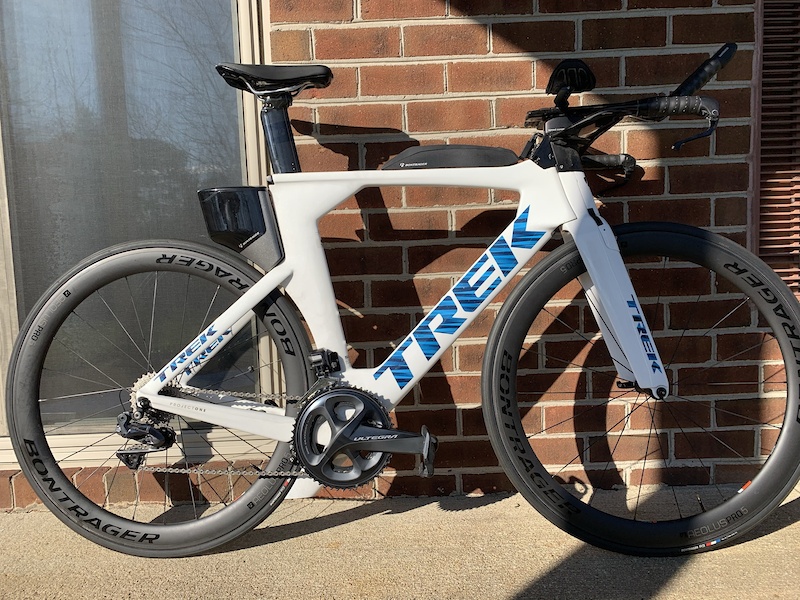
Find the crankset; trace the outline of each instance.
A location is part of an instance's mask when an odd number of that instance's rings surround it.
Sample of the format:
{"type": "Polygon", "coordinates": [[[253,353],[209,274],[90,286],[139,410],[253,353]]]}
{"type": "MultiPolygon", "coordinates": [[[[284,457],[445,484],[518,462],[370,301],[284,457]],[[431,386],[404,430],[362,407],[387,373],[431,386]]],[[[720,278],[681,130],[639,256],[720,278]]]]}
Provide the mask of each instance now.
{"type": "Polygon", "coordinates": [[[438,441],[424,426],[420,434],[393,429],[389,416],[381,403],[364,391],[345,387],[337,387],[323,391],[310,399],[302,408],[296,422],[294,441],[296,456],[308,474],[323,485],[338,488],[356,487],[373,479],[384,468],[392,453],[417,454],[422,456],[422,476],[433,475],[433,463],[438,441]]]}

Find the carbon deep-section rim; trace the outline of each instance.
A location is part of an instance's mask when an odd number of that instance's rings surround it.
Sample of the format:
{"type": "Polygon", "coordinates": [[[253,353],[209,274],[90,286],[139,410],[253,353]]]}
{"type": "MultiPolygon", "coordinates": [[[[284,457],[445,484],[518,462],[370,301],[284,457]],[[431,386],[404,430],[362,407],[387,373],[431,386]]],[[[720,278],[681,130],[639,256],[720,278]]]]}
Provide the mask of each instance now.
{"type": "Polygon", "coordinates": [[[768,515],[793,488],[799,477],[800,433],[796,352],[800,354],[800,316],[794,296],[767,266],[732,241],[693,227],[661,223],[640,223],[615,227],[621,251],[654,338],[642,344],[655,343],[668,372],[670,394],[660,401],[620,380],[578,279],[586,270],[573,244],[565,244],[535,266],[516,287],[498,315],[487,346],[482,382],[484,413],[491,442],[508,477],[532,505],[557,526],[580,539],[611,550],[640,555],[674,555],[710,549],[738,538],[768,515]]]}
{"type": "MultiPolygon", "coordinates": [[[[274,510],[290,489],[292,478],[258,476],[259,471],[285,472],[294,465],[289,445],[174,415],[165,415],[166,426],[175,431],[175,444],[164,450],[146,454],[140,468],[126,467],[115,454],[133,443],[114,432],[117,416],[131,409],[131,389],[173,358],[260,277],[258,271],[228,251],[188,242],[170,240],[126,243],[102,251],[83,261],[46,291],[22,327],[12,355],[7,385],[7,411],[12,442],[23,472],[44,503],[71,528],[95,542],[118,551],[143,556],[188,556],[218,546],[252,529],[274,510]]],[[[287,395],[302,395],[311,383],[306,360],[310,346],[304,329],[289,302],[276,291],[254,309],[249,323],[206,363],[190,385],[217,392],[216,401],[235,403],[243,394],[259,394],[265,404],[275,404],[291,415],[295,406],[278,401],[287,395]]],[[[176,390],[169,393],[208,401],[194,390],[176,390]]]]}

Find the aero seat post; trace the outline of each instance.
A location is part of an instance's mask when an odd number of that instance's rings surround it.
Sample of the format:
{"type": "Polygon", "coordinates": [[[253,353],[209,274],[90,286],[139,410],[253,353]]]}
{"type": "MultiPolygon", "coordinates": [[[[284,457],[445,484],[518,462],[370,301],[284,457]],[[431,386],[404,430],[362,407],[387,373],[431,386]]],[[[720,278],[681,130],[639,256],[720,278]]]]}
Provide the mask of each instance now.
{"type": "Polygon", "coordinates": [[[278,173],[292,173],[300,171],[299,159],[291,128],[288,113],[288,108],[292,102],[291,94],[286,93],[263,98],[263,104],[261,112],[261,119],[267,142],[267,149],[273,172],[278,173]]]}

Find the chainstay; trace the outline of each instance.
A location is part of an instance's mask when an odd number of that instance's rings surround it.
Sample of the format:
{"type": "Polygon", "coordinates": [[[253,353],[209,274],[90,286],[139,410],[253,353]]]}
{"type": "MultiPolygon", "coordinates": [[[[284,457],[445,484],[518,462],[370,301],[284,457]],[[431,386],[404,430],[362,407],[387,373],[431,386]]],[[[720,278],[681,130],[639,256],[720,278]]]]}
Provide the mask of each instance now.
{"type": "MultiPolygon", "coordinates": [[[[153,467],[141,466],[136,470],[140,471],[171,474],[226,475],[279,478],[312,478],[301,469],[297,470],[277,471],[222,469],[182,468],[172,467],[153,467]]],[[[265,394],[246,392],[225,391],[224,395],[232,397],[252,400],[256,399],[274,401],[282,401],[286,403],[299,403],[327,382],[321,378],[304,396],[271,393],[265,394]]],[[[220,390],[212,390],[170,383],[165,386],[190,395],[201,394],[220,395],[220,390]]]]}

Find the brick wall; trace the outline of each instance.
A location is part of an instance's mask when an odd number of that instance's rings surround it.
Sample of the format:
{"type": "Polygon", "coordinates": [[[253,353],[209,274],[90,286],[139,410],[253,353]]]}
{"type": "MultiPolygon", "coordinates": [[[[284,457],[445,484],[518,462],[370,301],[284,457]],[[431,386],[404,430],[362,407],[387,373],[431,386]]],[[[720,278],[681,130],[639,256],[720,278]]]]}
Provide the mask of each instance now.
{"type": "MultiPolygon", "coordinates": [[[[716,136],[687,146],[680,154],[670,150],[671,143],[701,129],[703,122],[672,120],[658,125],[627,123],[603,137],[596,147],[605,152],[628,152],[644,167],[638,179],[605,199],[604,213],[611,222],[668,219],[709,227],[746,244],[750,170],[749,164],[752,64],[755,38],[753,2],[738,0],[410,0],[401,4],[379,0],[271,0],[271,45],[273,62],[317,62],[332,67],[335,77],[330,89],[300,95],[292,109],[303,170],[374,169],[405,148],[418,144],[473,143],[507,147],[519,152],[532,132],[521,127],[526,111],[553,104],[543,91],[554,64],[569,56],[583,58],[596,73],[599,86],[579,99],[586,104],[670,91],[710,53],[729,40],[739,43],[739,53],[718,79],[707,86],[721,102],[723,118],[716,136]]],[[[321,222],[344,324],[356,366],[375,366],[391,351],[388,343],[402,338],[498,233],[514,211],[514,198],[506,192],[412,188],[363,191],[321,222]]],[[[412,477],[416,464],[408,457],[396,457],[383,478],[359,491],[360,495],[476,493],[510,489],[491,450],[480,412],[480,371],[485,339],[497,310],[492,306],[463,336],[397,410],[398,426],[415,431],[424,423],[442,440],[434,479],[412,477]]]]}
{"type": "MultiPolygon", "coordinates": [[[[721,42],[736,41],[741,47],[735,59],[708,89],[721,101],[723,118],[715,136],[673,153],[668,146],[703,126],[701,122],[673,120],[657,125],[624,124],[600,140],[599,150],[634,154],[643,168],[638,180],[605,199],[604,214],[611,222],[668,219],[709,227],[745,244],[747,235],[752,58],[754,47],[753,1],[741,0],[408,0],[403,3],[369,0],[271,0],[271,42],[273,62],[319,62],[331,66],[336,78],[329,89],[304,93],[291,108],[304,170],[374,169],[401,150],[417,144],[474,143],[521,149],[531,132],[521,127],[526,111],[553,103],[543,92],[552,67],[564,56],[582,57],[597,74],[598,88],[579,99],[586,104],[669,91],[721,42]]],[[[383,360],[395,343],[429,310],[513,215],[515,199],[505,192],[412,188],[363,191],[320,222],[344,322],[356,366],[371,366],[383,360]]],[[[491,450],[480,412],[480,370],[485,338],[498,308],[488,309],[396,411],[398,426],[413,431],[425,423],[441,440],[435,478],[419,479],[413,458],[398,456],[381,479],[357,491],[357,495],[477,493],[511,489],[491,450]]],[[[26,507],[36,500],[19,472],[3,470],[0,474],[0,508],[26,507]]]]}

